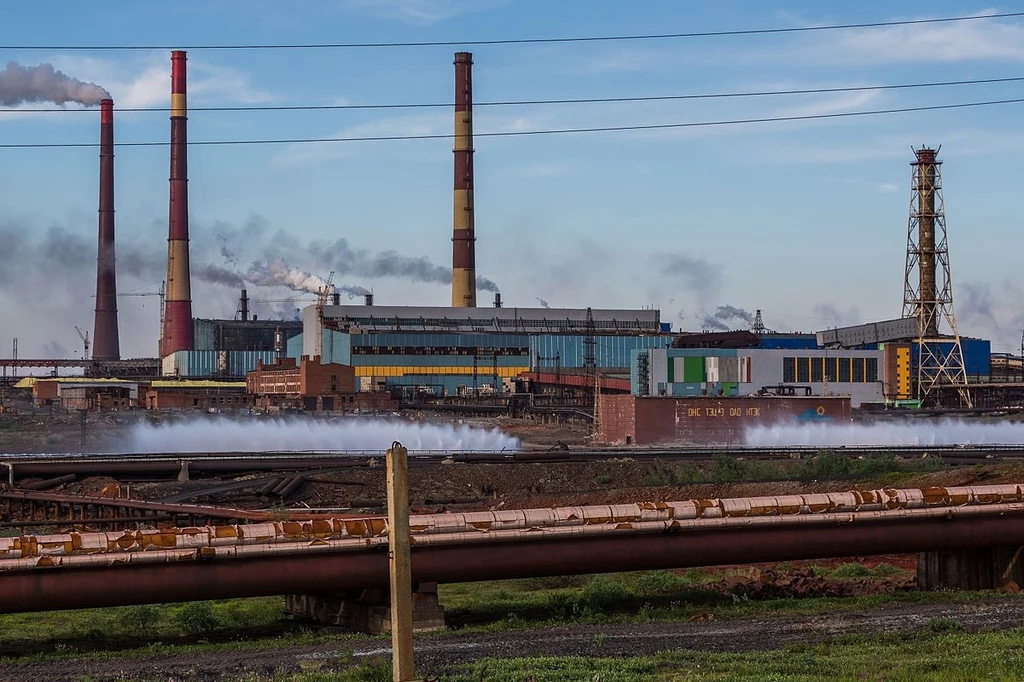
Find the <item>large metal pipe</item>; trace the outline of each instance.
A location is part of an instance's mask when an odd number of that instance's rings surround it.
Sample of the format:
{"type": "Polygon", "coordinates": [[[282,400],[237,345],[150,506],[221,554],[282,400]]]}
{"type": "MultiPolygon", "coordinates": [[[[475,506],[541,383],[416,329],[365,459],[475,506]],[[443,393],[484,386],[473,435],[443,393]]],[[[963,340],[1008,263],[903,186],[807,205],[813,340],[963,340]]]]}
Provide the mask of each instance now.
{"type": "Polygon", "coordinates": [[[936,218],[935,197],[937,188],[937,151],[932,149],[924,148],[916,150],[916,181],[918,192],[918,238],[921,312],[919,312],[923,326],[923,335],[927,338],[934,338],[938,336],[938,320],[935,315],[937,304],[936,269],[936,243],[935,228],[936,218]]]}
{"type": "Polygon", "coordinates": [[[120,360],[115,260],[114,177],[114,158],[113,99],[102,99],[100,105],[99,200],[98,209],[98,244],[96,300],[93,336],[93,360],[120,360]]]}
{"type": "Polygon", "coordinates": [[[171,54],[172,67],[171,78],[171,112],[169,222],[167,284],[163,332],[160,354],[164,356],[183,350],[193,350],[192,317],[190,283],[187,166],[186,52],[174,50],[171,54]]]}
{"type": "MultiPolygon", "coordinates": [[[[1024,526],[1016,516],[995,516],[957,518],[911,517],[880,523],[838,523],[795,529],[791,527],[737,527],[701,532],[583,536],[565,542],[533,541],[414,547],[412,555],[413,581],[443,583],[750,563],[1018,545],[1024,544],[1024,526]]],[[[23,612],[167,602],[339,591],[369,587],[385,587],[388,582],[387,547],[383,544],[375,551],[268,556],[248,559],[114,565],[101,569],[55,569],[19,571],[0,574],[0,612],[23,612]]]]}
{"type": "Polygon", "coordinates": [[[476,307],[475,243],[472,105],[472,54],[468,52],[457,52],[455,58],[454,190],[453,239],[452,307],[476,307]]]}

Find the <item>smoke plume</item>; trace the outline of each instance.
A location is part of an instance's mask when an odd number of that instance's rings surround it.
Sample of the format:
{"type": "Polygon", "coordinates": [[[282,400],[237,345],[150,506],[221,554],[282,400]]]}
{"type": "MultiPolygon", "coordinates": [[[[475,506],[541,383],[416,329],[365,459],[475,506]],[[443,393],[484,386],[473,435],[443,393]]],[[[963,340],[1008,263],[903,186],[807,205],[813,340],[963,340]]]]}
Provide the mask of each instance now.
{"type": "Polygon", "coordinates": [[[539,297],[535,298],[542,306],[544,309],[550,308],[549,302],[539,297]]]}
{"type": "Polygon", "coordinates": [[[45,63],[29,68],[11,60],[0,73],[0,105],[9,107],[25,103],[50,102],[60,105],[75,103],[85,106],[97,106],[102,99],[109,98],[110,94],[104,88],[92,83],[87,83],[71,77],[55,69],[52,64],[45,63]]]}
{"type": "Polygon", "coordinates": [[[266,263],[254,263],[249,269],[245,276],[245,280],[257,285],[268,286],[285,286],[295,291],[317,293],[328,287],[328,283],[323,278],[297,268],[291,267],[282,259],[276,259],[266,263]]]}
{"type": "Polygon", "coordinates": [[[694,293],[700,305],[705,305],[711,301],[717,293],[721,283],[721,268],[710,263],[704,259],[680,254],[674,254],[661,257],[662,263],[661,272],[663,276],[681,279],[684,286],[694,293]]]}
{"type": "Polygon", "coordinates": [[[702,319],[701,324],[704,329],[719,331],[727,331],[735,328],[735,325],[730,325],[729,322],[741,321],[748,326],[752,324],[754,320],[754,315],[742,309],[734,307],[730,305],[723,305],[717,307],[716,311],[710,315],[705,315],[702,319]]]}
{"type": "Polygon", "coordinates": [[[198,279],[216,284],[220,284],[237,288],[242,288],[245,284],[246,280],[241,274],[219,266],[208,264],[197,265],[192,268],[192,275],[198,279]]]}

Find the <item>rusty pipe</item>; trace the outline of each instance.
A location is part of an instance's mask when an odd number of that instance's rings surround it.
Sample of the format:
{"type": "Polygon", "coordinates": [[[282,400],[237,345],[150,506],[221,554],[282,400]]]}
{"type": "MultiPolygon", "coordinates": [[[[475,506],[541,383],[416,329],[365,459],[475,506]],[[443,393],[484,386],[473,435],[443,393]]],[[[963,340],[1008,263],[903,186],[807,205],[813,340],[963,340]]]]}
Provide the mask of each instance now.
{"type": "MultiPolygon", "coordinates": [[[[545,541],[413,548],[413,579],[417,582],[455,582],[703,566],[1003,546],[1024,544],[1024,526],[1017,517],[979,515],[950,521],[939,518],[910,518],[882,523],[808,526],[798,532],[786,527],[718,529],[704,533],[687,532],[589,537],[560,544],[557,552],[545,541]]],[[[238,560],[144,564],[88,569],[24,571],[0,574],[0,612],[19,612],[259,596],[305,592],[325,592],[387,586],[387,554],[383,546],[373,551],[274,556],[238,560]]]]}

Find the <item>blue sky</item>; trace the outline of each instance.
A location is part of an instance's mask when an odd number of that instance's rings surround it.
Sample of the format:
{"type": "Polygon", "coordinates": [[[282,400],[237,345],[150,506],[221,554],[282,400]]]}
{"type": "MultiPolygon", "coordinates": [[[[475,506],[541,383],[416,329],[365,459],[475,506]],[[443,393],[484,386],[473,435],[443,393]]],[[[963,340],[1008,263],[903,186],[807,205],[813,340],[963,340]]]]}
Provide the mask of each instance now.
{"type": "MultiPolygon", "coordinates": [[[[994,339],[997,351],[1017,350],[1024,318],[1017,264],[1023,219],[1016,156],[1024,150],[1020,103],[1006,106],[830,120],[622,133],[478,139],[476,143],[477,272],[497,282],[508,305],[624,307],[658,306],[675,327],[694,329],[720,304],[761,310],[770,329],[799,330],[896,317],[901,311],[912,145],[941,145],[955,296],[962,332],[994,339]]],[[[36,45],[388,42],[703,31],[850,23],[1016,11],[1021,8],[944,1],[887,3],[609,1],[467,0],[351,0],[222,2],[3,3],[0,25],[21,27],[0,40],[36,45]]],[[[1024,21],[1015,18],[835,32],[634,42],[474,47],[476,101],[635,96],[907,83],[1024,76],[1024,21]]],[[[193,262],[244,270],[253,262],[281,255],[292,265],[326,277],[308,244],[343,239],[367,257],[390,250],[447,267],[451,258],[451,140],[189,148],[193,262]]],[[[72,352],[79,344],[73,327],[92,328],[97,176],[96,149],[7,150],[0,168],[0,229],[19,234],[0,275],[0,356],[19,335],[22,356],[72,352]]],[[[189,106],[447,102],[453,97],[452,47],[367,50],[189,51],[189,106]]],[[[857,111],[1023,97],[1024,83],[720,100],[476,108],[476,132],[667,123],[857,111]]],[[[117,153],[116,193],[120,291],[155,289],[164,274],[168,164],[166,148],[120,148],[117,153]]],[[[197,140],[451,133],[452,111],[443,109],[295,112],[190,112],[189,136],[197,140]]],[[[49,62],[71,76],[106,87],[120,108],[168,106],[169,58],[166,50],[119,52],[4,49],[0,61],[49,62]]],[[[0,113],[0,143],[94,142],[99,134],[96,113],[0,113]]],[[[447,286],[348,272],[336,280],[373,289],[380,304],[447,304],[447,286]]],[[[121,299],[122,352],[134,356],[152,355],[156,337],[156,298],[121,299]]],[[[168,134],[167,113],[125,113],[116,118],[117,141],[164,141],[168,134]]],[[[232,316],[237,293],[232,287],[197,281],[194,308],[196,316],[232,316]]],[[[252,297],[272,301],[290,297],[286,289],[250,287],[252,297]]]]}

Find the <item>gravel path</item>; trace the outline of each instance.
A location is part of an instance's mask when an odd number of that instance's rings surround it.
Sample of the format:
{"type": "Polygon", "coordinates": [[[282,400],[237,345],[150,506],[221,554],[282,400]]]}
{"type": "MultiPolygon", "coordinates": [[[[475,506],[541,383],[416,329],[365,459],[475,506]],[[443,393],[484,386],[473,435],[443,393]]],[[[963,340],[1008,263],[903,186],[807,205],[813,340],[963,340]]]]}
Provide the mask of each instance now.
{"type": "MultiPolygon", "coordinates": [[[[857,611],[798,617],[754,618],[701,623],[689,622],[600,626],[575,626],[485,634],[450,632],[416,638],[417,669],[434,676],[483,658],[546,655],[621,656],[643,655],[680,649],[731,652],[778,648],[797,642],[820,642],[839,635],[907,631],[921,628],[934,618],[952,619],[969,631],[1012,628],[1024,625],[1024,597],[1008,597],[953,604],[892,604],[857,611]]],[[[253,674],[268,676],[311,669],[328,670],[345,665],[351,654],[358,658],[390,655],[389,641],[384,638],[355,638],[332,644],[254,648],[197,653],[146,653],[141,649],[120,657],[108,653],[102,658],[72,657],[49,661],[7,661],[0,665],[0,680],[71,682],[84,679],[106,682],[116,680],[159,680],[163,682],[201,682],[236,679],[253,674]]]]}

